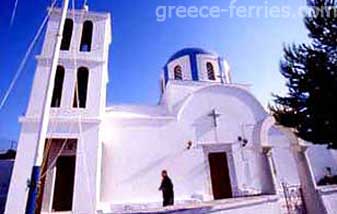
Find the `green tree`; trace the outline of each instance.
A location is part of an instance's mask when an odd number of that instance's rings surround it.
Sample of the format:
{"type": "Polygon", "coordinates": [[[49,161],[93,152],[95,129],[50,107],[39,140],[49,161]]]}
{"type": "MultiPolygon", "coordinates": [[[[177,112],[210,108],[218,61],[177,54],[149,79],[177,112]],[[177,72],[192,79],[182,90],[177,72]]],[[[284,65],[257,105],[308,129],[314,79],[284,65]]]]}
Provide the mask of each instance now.
{"type": "Polygon", "coordinates": [[[330,148],[337,149],[337,8],[335,0],[309,0],[308,4],[310,11],[305,17],[304,22],[309,32],[309,36],[311,40],[310,44],[304,44],[288,46],[284,48],[284,56],[280,64],[280,71],[287,81],[288,92],[286,96],[278,95],[274,95],[274,105],[270,106],[271,111],[279,124],[294,129],[296,134],[301,138],[316,144],[325,144],[330,148]]]}

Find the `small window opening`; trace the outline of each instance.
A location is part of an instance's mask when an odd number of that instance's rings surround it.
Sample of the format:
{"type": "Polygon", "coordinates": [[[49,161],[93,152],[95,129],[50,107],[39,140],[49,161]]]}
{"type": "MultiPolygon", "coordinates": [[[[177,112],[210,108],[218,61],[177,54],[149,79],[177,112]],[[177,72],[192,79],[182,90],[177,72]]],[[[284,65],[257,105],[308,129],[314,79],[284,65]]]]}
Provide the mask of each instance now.
{"type": "Polygon", "coordinates": [[[182,69],[180,65],[178,65],[174,67],[174,79],[177,80],[182,80],[183,79],[182,74],[182,69]]]}
{"type": "Polygon", "coordinates": [[[71,41],[73,29],[73,20],[71,19],[66,19],[64,27],[62,40],[61,45],[61,50],[69,50],[70,48],[71,41]]]}
{"type": "Polygon", "coordinates": [[[206,68],[207,66],[207,71],[208,79],[210,80],[214,80],[216,79],[215,76],[214,68],[212,63],[208,62],[207,61],[206,68]]]}
{"type": "Polygon", "coordinates": [[[80,47],[80,51],[83,52],[90,52],[91,50],[92,41],[93,29],[93,23],[90,21],[85,21],[83,25],[82,35],[80,47]]]}
{"type": "Polygon", "coordinates": [[[62,94],[64,78],[65,73],[64,68],[63,66],[58,66],[57,69],[55,78],[54,82],[54,86],[52,98],[51,107],[58,108],[56,107],[60,107],[62,94]]]}
{"type": "Polygon", "coordinates": [[[80,67],[77,72],[77,81],[76,81],[74,97],[73,107],[77,107],[84,108],[86,107],[87,94],[88,82],[89,73],[88,69],[84,67],[80,67]]]}

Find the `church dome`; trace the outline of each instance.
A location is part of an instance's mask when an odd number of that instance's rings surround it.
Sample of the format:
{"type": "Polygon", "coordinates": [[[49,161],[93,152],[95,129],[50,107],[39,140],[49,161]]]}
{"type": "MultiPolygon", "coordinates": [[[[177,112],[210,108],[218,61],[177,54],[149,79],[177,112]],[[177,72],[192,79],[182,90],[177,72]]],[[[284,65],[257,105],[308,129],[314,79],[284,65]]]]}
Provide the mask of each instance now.
{"type": "Polygon", "coordinates": [[[230,83],[229,67],[227,62],[217,55],[216,53],[199,48],[185,48],[178,51],[170,57],[164,67],[162,76],[163,88],[164,88],[168,81],[172,80],[175,81],[198,81],[220,83],[230,83]]]}
{"type": "Polygon", "coordinates": [[[185,48],[183,49],[182,49],[178,51],[169,58],[168,63],[183,56],[189,55],[189,56],[193,55],[202,54],[212,55],[216,56],[216,54],[214,53],[212,53],[208,51],[201,48],[185,48]]]}

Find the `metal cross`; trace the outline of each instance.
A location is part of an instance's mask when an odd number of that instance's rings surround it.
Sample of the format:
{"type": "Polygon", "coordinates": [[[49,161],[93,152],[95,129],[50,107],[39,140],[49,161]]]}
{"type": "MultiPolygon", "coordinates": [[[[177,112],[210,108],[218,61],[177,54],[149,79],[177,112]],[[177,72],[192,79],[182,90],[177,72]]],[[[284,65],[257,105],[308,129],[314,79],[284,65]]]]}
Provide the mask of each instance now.
{"type": "Polygon", "coordinates": [[[214,109],[211,111],[212,112],[207,115],[210,117],[212,117],[214,125],[214,127],[217,127],[217,120],[219,116],[220,118],[221,114],[217,113],[215,109],[214,109]]]}
{"type": "Polygon", "coordinates": [[[221,73],[221,74],[216,77],[220,78],[221,84],[224,84],[225,83],[224,78],[224,76],[222,72],[221,73]]]}
{"type": "MultiPolygon", "coordinates": [[[[225,83],[224,79],[226,78],[225,75],[223,64],[221,62],[220,71],[220,72],[218,76],[216,77],[220,78],[221,84],[224,84],[225,83]]],[[[221,60],[223,60],[222,58],[221,60]]]]}

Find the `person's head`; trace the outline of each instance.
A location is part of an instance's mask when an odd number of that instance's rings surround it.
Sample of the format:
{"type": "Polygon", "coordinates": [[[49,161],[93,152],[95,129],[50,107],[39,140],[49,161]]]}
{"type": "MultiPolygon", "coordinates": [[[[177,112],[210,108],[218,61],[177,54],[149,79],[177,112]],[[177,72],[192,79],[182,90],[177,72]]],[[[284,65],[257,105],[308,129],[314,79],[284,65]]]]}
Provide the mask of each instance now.
{"type": "Polygon", "coordinates": [[[162,170],[161,174],[163,178],[164,177],[167,177],[168,175],[167,171],[166,170],[162,170]]]}

